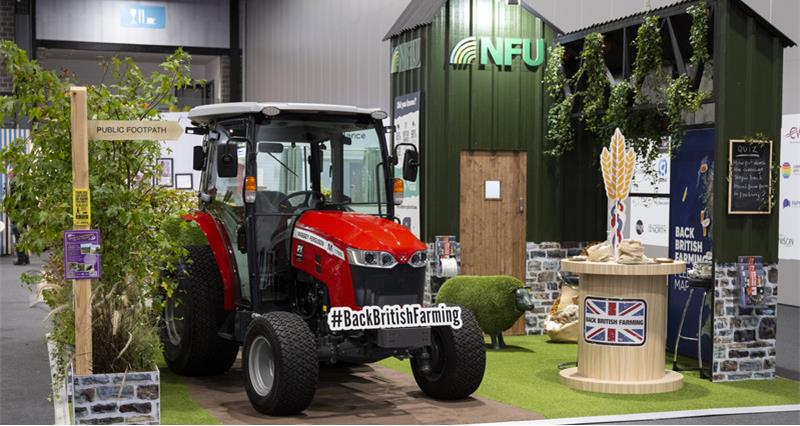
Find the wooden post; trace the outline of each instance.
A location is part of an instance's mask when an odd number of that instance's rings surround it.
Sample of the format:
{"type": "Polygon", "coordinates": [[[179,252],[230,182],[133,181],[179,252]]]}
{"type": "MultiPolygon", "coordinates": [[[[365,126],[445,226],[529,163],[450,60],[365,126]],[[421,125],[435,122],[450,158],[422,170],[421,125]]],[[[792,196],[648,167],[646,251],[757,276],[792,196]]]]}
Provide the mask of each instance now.
{"type": "MultiPolygon", "coordinates": [[[[87,107],[87,92],[85,87],[70,87],[71,109],[72,166],[73,182],[73,191],[80,190],[89,191],[88,138],[87,107]]],[[[75,317],[75,374],[80,375],[92,374],[92,335],[91,280],[73,280],[73,297],[75,317]]],[[[90,224],[79,224],[75,223],[72,229],[81,230],[90,229],[90,224]]]]}

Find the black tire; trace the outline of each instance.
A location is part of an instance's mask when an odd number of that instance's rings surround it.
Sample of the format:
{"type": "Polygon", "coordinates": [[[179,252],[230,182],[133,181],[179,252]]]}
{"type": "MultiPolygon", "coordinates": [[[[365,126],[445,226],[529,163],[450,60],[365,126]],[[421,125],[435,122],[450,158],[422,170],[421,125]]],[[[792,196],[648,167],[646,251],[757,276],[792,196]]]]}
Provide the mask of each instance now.
{"type": "Polygon", "coordinates": [[[431,328],[431,340],[432,346],[428,348],[430,355],[431,372],[421,372],[421,364],[417,358],[411,357],[411,364],[414,377],[421,390],[427,395],[433,398],[443,400],[455,400],[469,397],[480,385],[484,375],[486,360],[484,341],[482,332],[476,320],[470,311],[462,307],[461,311],[462,327],[456,330],[449,326],[435,327],[431,328]]]}
{"type": "Polygon", "coordinates": [[[271,312],[254,319],[248,328],[243,348],[242,361],[244,383],[249,400],[256,410],[265,414],[277,416],[298,414],[307,408],[313,400],[319,375],[316,342],[308,326],[298,315],[287,312],[271,312]]]}
{"type": "Polygon", "coordinates": [[[223,307],[223,285],[214,255],[209,246],[189,246],[188,261],[181,261],[177,273],[178,285],[162,316],[161,338],[165,360],[170,369],[180,375],[197,376],[222,374],[229,370],[235,361],[239,347],[237,343],[221,338],[217,334],[227,315],[223,307]]]}

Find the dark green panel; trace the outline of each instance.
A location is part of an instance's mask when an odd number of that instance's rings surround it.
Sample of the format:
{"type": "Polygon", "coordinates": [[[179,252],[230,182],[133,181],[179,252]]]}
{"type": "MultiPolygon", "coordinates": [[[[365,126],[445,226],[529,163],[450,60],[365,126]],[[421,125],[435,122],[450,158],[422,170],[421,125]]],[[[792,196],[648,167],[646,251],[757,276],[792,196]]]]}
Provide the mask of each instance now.
{"type": "Polygon", "coordinates": [[[782,48],[779,40],[763,28],[753,17],[748,15],[733,2],[726,0],[717,2],[715,62],[718,66],[715,78],[718,91],[718,101],[716,105],[717,133],[715,160],[716,165],[713,237],[714,254],[717,261],[734,263],[739,255],[762,255],[767,262],[778,261],[778,207],[773,205],[773,213],[769,215],[727,215],[728,190],[727,171],[730,139],[741,139],[762,132],[773,140],[773,158],[779,158],[780,146],[780,125],[782,98],[782,48]]]}

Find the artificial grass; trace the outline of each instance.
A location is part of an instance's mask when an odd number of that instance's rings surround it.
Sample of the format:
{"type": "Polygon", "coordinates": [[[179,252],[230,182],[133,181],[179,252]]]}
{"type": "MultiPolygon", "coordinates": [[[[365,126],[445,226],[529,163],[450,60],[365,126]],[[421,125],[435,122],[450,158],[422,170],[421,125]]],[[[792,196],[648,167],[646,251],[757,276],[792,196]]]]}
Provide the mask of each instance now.
{"type": "MultiPolygon", "coordinates": [[[[574,362],[577,357],[577,344],[547,343],[547,336],[517,336],[504,338],[509,347],[502,350],[494,350],[487,346],[487,368],[482,384],[475,394],[542,414],[547,418],[559,418],[715,408],[793,404],[800,404],[800,382],[779,378],[772,380],[759,380],[724,383],[714,383],[699,378],[699,372],[684,372],[684,387],[676,392],[647,395],[631,395],[603,394],[572,390],[560,383],[557,365],[563,362],[574,362]]],[[[391,358],[380,362],[385,366],[411,375],[410,362],[391,358]]]]}
{"type": "Polygon", "coordinates": [[[160,370],[161,402],[161,424],[195,425],[206,424],[222,424],[221,421],[197,405],[192,398],[181,378],[170,370],[162,359],[158,364],[160,370]]]}

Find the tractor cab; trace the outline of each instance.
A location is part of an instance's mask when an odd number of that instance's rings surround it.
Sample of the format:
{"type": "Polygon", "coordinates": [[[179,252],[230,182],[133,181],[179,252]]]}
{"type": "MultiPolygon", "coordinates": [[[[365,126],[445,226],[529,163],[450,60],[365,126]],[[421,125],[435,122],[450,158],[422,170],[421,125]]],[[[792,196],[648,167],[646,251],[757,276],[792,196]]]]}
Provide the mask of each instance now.
{"type": "MultiPolygon", "coordinates": [[[[222,220],[225,233],[235,249],[233,255],[236,286],[236,303],[260,312],[275,306],[296,303],[292,265],[289,253],[295,221],[306,211],[353,213],[394,220],[395,199],[401,199],[402,193],[395,197],[395,188],[402,192],[403,185],[393,179],[396,153],[387,146],[382,120],[387,114],[379,110],[327,105],[242,103],[202,106],[191,110],[189,117],[206,136],[202,147],[196,147],[194,165],[204,172],[199,186],[203,208],[222,220]]],[[[418,157],[413,149],[404,166],[404,178],[416,180],[418,157]]]]}

